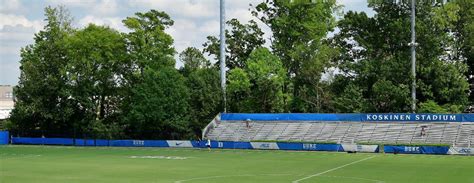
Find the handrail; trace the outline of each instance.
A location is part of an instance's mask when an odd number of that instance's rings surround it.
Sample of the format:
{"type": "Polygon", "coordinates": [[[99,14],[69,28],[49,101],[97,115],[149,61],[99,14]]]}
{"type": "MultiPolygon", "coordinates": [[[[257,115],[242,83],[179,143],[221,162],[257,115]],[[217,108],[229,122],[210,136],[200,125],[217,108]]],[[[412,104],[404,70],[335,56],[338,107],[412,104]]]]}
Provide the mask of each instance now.
{"type": "Polygon", "coordinates": [[[221,113],[217,114],[217,116],[207,125],[206,126],[202,131],[202,140],[206,139],[207,134],[211,128],[215,128],[217,125],[218,121],[220,121],[220,114],[221,113]]]}

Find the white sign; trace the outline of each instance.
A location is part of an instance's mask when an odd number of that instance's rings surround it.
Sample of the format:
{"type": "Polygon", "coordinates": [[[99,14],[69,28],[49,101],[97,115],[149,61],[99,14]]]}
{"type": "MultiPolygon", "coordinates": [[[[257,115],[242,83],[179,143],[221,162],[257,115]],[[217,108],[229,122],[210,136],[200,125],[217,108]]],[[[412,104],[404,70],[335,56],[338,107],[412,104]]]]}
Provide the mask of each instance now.
{"type": "Polygon", "coordinates": [[[470,148],[456,147],[451,147],[448,152],[448,154],[459,155],[474,155],[474,148],[470,148]]]}
{"type": "Polygon", "coordinates": [[[344,151],[363,152],[376,152],[378,145],[366,145],[348,144],[341,144],[344,150],[344,151]]]}
{"type": "Polygon", "coordinates": [[[274,143],[260,142],[250,142],[252,147],[254,148],[252,149],[279,149],[278,145],[276,144],[278,143],[274,143]]]}
{"type": "Polygon", "coordinates": [[[171,147],[182,147],[191,148],[193,147],[191,141],[187,141],[173,140],[167,140],[167,142],[170,148],[171,147]]]}

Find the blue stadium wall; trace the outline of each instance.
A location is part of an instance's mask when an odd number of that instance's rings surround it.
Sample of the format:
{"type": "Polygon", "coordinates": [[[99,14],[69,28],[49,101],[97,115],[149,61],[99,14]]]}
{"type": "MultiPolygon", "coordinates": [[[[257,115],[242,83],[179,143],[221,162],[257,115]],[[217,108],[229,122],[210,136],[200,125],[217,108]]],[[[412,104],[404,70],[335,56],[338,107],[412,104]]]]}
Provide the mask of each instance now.
{"type": "MultiPolygon", "coordinates": [[[[81,139],[59,138],[38,138],[12,137],[12,144],[48,145],[81,146],[101,146],[124,147],[163,147],[186,148],[205,148],[206,141],[193,141],[171,140],[115,140],[93,139],[81,139]]],[[[285,150],[308,151],[324,151],[343,152],[347,151],[360,152],[366,152],[379,153],[379,145],[337,144],[298,143],[274,142],[243,142],[221,141],[211,141],[211,148],[232,149],[246,149],[285,150]]],[[[470,154],[474,152],[474,148],[452,148],[445,146],[384,146],[384,152],[387,153],[414,154],[470,154]]]]}
{"type": "Polygon", "coordinates": [[[409,122],[407,121],[414,122],[474,122],[474,114],[418,114],[396,113],[385,113],[349,114],[329,114],[307,113],[224,113],[219,116],[221,120],[230,121],[234,120],[241,121],[247,120],[258,121],[328,121],[360,122],[409,122]]]}

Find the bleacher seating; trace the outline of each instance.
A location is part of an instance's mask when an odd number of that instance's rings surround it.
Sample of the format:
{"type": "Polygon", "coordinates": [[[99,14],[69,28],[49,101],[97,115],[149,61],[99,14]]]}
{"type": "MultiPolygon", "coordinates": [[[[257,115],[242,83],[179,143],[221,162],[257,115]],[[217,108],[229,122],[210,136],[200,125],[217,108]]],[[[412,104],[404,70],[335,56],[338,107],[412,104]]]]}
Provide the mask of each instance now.
{"type": "Polygon", "coordinates": [[[448,144],[461,147],[474,147],[474,123],[470,122],[466,123],[458,122],[406,122],[402,123],[398,122],[356,122],[312,121],[253,121],[249,122],[250,126],[248,129],[245,121],[220,121],[216,126],[208,131],[205,138],[222,141],[266,141],[270,140],[281,141],[325,142],[342,143],[370,143],[401,144],[448,144]]]}

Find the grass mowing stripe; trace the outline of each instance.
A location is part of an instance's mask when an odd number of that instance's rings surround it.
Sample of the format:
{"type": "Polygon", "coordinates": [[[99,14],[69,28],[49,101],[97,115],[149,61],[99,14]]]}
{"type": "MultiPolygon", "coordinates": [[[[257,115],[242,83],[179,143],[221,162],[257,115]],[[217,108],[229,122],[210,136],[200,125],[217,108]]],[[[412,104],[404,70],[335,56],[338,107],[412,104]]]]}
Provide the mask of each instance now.
{"type": "Polygon", "coordinates": [[[327,170],[326,171],[311,175],[297,180],[293,181],[293,183],[297,183],[304,180],[314,177],[318,176],[334,171],[345,167],[348,166],[364,161],[371,159],[377,156],[372,156],[359,160],[343,165],[342,165],[338,167],[327,170]]]}

